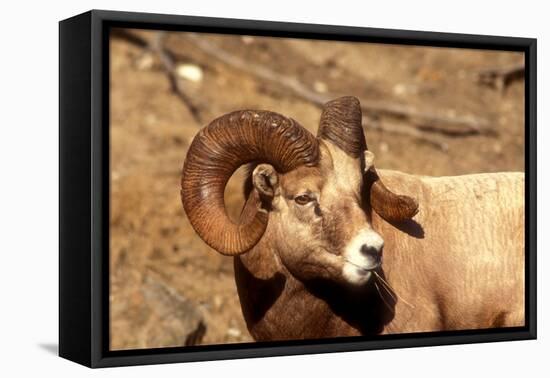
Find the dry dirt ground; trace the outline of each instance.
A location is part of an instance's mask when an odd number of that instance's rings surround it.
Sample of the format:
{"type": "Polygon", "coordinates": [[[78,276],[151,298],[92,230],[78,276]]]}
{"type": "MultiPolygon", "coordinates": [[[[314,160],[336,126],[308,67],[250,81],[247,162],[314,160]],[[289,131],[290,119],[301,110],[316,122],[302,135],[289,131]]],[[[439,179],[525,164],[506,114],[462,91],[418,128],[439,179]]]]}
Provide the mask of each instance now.
{"type": "MultiPolygon", "coordinates": [[[[177,70],[178,82],[200,110],[200,121],[195,120],[184,101],[173,92],[162,62],[155,50],[120,38],[111,38],[111,111],[110,116],[111,156],[110,277],[110,340],[112,349],[128,349],[251,341],[242,317],[233,277],[232,259],[220,255],[205,245],[193,231],[183,211],[179,195],[180,174],[187,147],[198,130],[212,119],[227,112],[244,108],[272,110],[293,118],[315,133],[321,109],[277,83],[262,79],[246,69],[238,69],[207,54],[188,39],[185,33],[168,33],[162,43],[173,55],[176,70],[187,64],[187,70],[177,70]]],[[[252,37],[211,35],[201,34],[200,38],[252,65],[264,67],[301,83],[316,93],[329,96],[354,95],[364,101],[382,101],[412,107],[421,112],[434,112],[446,117],[476,117],[485,119],[492,132],[484,135],[451,136],[425,129],[422,134],[446,143],[449,149],[443,150],[415,137],[366,128],[368,147],[375,153],[378,167],[426,175],[449,175],[496,171],[524,171],[524,89],[522,80],[513,82],[503,90],[479,84],[478,75],[482,70],[512,66],[524,62],[522,53],[458,49],[252,37]]],[[[226,200],[231,212],[236,213],[242,201],[240,176],[236,174],[226,189],[226,200]]],[[[414,129],[413,121],[404,118],[380,115],[371,119],[378,125],[395,124],[414,129]]],[[[156,32],[131,31],[143,41],[155,41],[156,32]]]]}

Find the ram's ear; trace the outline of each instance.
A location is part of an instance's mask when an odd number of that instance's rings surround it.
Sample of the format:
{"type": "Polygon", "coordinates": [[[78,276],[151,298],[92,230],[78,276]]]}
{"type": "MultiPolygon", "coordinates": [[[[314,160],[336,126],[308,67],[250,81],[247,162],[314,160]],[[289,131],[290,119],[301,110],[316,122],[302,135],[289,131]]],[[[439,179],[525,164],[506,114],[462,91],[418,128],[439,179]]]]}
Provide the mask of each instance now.
{"type": "Polygon", "coordinates": [[[261,199],[265,201],[271,201],[275,196],[279,195],[279,180],[278,175],[275,169],[272,165],[268,164],[260,164],[253,170],[252,177],[252,184],[259,194],[261,199]]]}
{"type": "Polygon", "coordinates": [[[364,153],[364,166],[363,170],[365,174],[366,173],[374,166],[375,154],[368,150],[365,150],[364,153]]]}

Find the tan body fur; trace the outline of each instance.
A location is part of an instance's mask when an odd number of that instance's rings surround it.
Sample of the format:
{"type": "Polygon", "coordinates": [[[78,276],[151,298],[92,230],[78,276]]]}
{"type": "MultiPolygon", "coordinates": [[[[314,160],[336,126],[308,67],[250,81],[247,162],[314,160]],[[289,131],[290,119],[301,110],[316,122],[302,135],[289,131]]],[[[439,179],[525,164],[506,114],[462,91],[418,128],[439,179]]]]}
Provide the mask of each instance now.
{"type": "Polygon", "coordinates": [[[398,333],[519,326],[524,323],[524,173],[498,173],[436,178],[407,175],[399,172],[379,170],[380,177],[395,191],[415,197],[421,205],[419,213],[413,219],[400,224],[390,224],[369,210],[372,228],[382,236],[385,242],[382,269],[385,278],[393,288],[395,300],[383,293],[384,300],[371,284],[363,289],[350,290],[338,284],[320,281],[306,284],[292,275],[274,252],[276,241],[289,236],[277,234],[279,230],[269,224],[262,240],[248,253],[235,257],[236,281],[245,318],[252,336],[257,340],[313,338],[385,333],[398,333]]]}

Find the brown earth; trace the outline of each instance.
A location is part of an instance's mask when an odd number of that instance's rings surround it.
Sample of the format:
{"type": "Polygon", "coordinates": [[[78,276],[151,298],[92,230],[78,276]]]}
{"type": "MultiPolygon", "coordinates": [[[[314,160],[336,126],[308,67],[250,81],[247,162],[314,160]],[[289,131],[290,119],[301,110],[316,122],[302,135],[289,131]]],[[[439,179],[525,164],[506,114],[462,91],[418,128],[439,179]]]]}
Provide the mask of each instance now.
{"type": "MultiPolygon", "coordinates": [[[[227,112],[244,108],[265,109],[285,114],[315,133],[320,114],[319,107],[291,93],[282,86],[261,79],[246,70],[239,70],[210,57],[185,38],[185,33],[168,33],[165,45],[174,53],[178,64],[189,64],[203,73],[199,81],[186,80],[183,73],[180,83],[195,104],[199,105],[202,122],[196,122],[185,103],[173,92],[157,55],[147,49],[118,38],[111,39],[111,154],[110,317],[112,349],[131,349],[182,345],[200,340],[204,344],[252,341],[242,317],[233,277],[232,259],[220,255],[205,245],[192,229],[183,211],[179,195],[180,173],[188,145],[200,127],[210,120],[227,112]],[[205,328],[191,339],[187,337],[185,329],[194,329],[201,321],[205,328]]],[[[368,146],[375,154],[378,167],[426,175],[451,175],[481,172],[524,170],[524,89],[522,80],[514,82],[503,91],[479,84],[477,78],[480,71],[489,68],[507,67],[524,61],[521,53],[476,50],[236,36],[201,35],[201,37],[246,61],[299,80],[305,85],[321,94],[354,95],[364,101],[373,100],[411,106],[423,112],[435,112],[449,117],[464,116],[485,118],[494,132],[489,134],[453,137],[427,131],[423,132],[448,144],[448,150],[441,150],[419,139],[383,131],[366,129],[368,146]]],[[[230,182],[226,191],[226,200],[231,212],[235,214],[242,202],[241,178],[238,173],[230,182]]],[[[154,32],[136,31],[136,35],[148,41],[153,41],[154,32]]],[[[409,120],[395,118],[390,121],[412,128],[409,120]]],[[[384,124],[386,116],[376,120],[384,124]]]]}

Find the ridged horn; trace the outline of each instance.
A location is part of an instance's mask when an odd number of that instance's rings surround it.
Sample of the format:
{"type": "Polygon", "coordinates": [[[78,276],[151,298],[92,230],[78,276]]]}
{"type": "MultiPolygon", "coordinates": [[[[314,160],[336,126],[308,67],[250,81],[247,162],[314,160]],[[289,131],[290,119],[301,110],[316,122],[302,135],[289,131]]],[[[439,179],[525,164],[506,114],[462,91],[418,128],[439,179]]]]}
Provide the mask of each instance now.
{"type": "Polygon", "coordinates": [[[265,231],[268,220],[268,213],[260,207],[260,201],[247,201],[246,206],[253,206],[257,209],[246,209],[242,213],[250,214],[237,223],[230,220],[225,209],[224,190],[228,180],[238,167],[251,162],[271,164],[278,173],[285,173],[302,165],[315,165],[319,157],[318,143],[315,137],[295,121],[273,112],[245,110],[234,112],[221,116],[199,131],[189,147],[183,169],[181,184],[181,197],[184,209],[192,226],[200,237],[210,246],[224,255],[237,255],[250,250],[260,239],[265,231]]]}
{"type": "Polygon", "coordinates": [[[384,219],[390,222],[401,222],[413,218],[418,212],[418,203],[414,198],[403,195],[398,195],[392,192],[387,188],[379,177],[374,167],[367,172],[365,177],[367,182],[372,182],[370,193],[370,203],[373,209],[384,219]]]}
{"type": "MultiPolygon", "coordinates": [[[[354,158],[360,158],[367,148],[362,123],[362,113],[359,100],[353,95],[336,99],[326,103],[323,108],[318,131],[318,137],[328,141],[354,158]]],[[[367,182],[373,182],[370,191],[370,202],[372,207],[381,217],[390,222],[399,222],[412,218],[418,211],[418,202],[410,197],[393,193],[383,184],[373,166],[365,177],[367,182]]]]}
{"type": "Polygon", "coordinates": [[[323,108],[318,130],[318,137],[323,139],[329,141],[352,157],[359,158],[367,148],[362,125],[362,113],[359,101],[356,97],[348,96],[341,97],[326,103],[323,108]]]}

